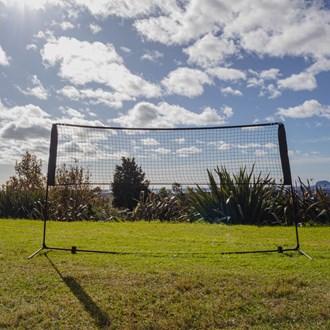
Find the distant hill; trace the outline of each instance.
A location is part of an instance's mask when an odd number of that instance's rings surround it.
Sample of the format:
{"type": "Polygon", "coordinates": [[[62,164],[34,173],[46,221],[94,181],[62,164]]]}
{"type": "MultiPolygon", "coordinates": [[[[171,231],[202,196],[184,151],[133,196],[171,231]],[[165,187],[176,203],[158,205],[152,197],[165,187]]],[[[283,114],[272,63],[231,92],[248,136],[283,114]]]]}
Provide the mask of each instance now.
{"type": "Polygon", "coordinates": [[[316,181],[315,188],[320,188],[325,192],[326,192],[330,193],[330,182],[326,180],[322,180],[317,182],[316,181]]]}

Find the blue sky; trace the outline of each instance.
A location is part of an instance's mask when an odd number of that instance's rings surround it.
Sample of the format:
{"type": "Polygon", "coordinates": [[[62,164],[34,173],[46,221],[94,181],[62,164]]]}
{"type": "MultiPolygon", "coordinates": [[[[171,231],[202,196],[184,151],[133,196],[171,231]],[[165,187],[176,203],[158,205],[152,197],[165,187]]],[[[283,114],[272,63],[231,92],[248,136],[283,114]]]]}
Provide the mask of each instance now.
{"type": "Polygon", "coordinates": [[[0,183],[4,183],[13,172],[13,166],[26,150],[34,153],[47,164],[50,130],[52,122],[131,127],[180,127],[234,125],[283,121],[286,128],[291,166],[293,178],[314,179],[330,179],[330,101],[329,97],[330,67],[330,1],[263,0],[239,0],[235,1],[215,0],[120,0],[66,0],[0,0],[0,183]]]}

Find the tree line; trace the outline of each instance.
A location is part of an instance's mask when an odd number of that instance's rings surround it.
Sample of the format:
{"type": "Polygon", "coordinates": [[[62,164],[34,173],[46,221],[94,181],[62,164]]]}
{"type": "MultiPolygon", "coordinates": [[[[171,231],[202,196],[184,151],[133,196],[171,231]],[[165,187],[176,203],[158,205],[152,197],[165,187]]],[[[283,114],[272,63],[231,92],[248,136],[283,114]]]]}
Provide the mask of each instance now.
{"type": "Polygon", "coordinates": [[[63,164],[56,170],[56,186],[49,188],[47,204],[45,199],[46,193],[46,178],[42,171],[42,161],[33,154],[26,152],[20,161],[16,161],[15,168],[15,174],[0,188],[0,218],[15,218],[42,219],[46,216],[50,219],[60,221],[91,220],[109,220],[116,221],[120,220],[199,221],[204,221],[212,223],[272,225],[288,225],[298,222],[312,224],[330,224],[330,196],[321,189],[312,189],[309,183],[305,184],[299,179],[296,189],[275,186],[271,178],[255,174],[245,168],[233,175],[224,168],[218,168],[213,171],[208,170],[209,184],[208,190],[197,186],[183,190],[179,184],[173,183],[171,189],[162,188],[157,192],[151,191],[149,187],[150,183],[141,167],[136,162],[134,158],[122,157],[120,164],[116,165],[113,176],[110,194],[105,194],[100,187],[91,186],[91,173],[80,165],[77,161],[72,165],[63,164]]]}

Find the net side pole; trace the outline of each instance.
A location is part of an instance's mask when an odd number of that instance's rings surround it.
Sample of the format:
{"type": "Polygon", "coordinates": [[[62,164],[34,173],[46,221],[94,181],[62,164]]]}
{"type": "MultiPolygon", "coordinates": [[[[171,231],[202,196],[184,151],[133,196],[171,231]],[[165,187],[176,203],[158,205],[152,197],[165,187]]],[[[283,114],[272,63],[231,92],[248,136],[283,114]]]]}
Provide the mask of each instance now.
{"type": "Polygon", "coordinates": [[[53,123],[51,131],[51,136],[49,154],[48,170],[47,177],[46,187],[45,206],[45,211],[43,221],[43,232],[42,247],[29,256],[28,259],[32,258],[44,249],[47,249],[46,240],[46,226],[48,218],[48,204],[49,186],[55,186],[56,163],[57,156],[58,134],[57,125],[53,123]]]}
{"type": "Polygon", "coordinates": [[[56,185],[55,184],[56,167],[57,157],[58,136],[57,124],[53,124],[52,126],[51,133],[51,137],[49,155],[48,167],[47,180],[47,185],[52,186],[56,185]]]}
{"type": "Polygon", "coordinates": [[[285,128],[283,123],[279,123],[278,129],[278,133],[279,149],[281,161],[283,176],[283,184],[291,186],[292,184],[290,165],[288,154],[288,150],[286,137],[285,128]]]}

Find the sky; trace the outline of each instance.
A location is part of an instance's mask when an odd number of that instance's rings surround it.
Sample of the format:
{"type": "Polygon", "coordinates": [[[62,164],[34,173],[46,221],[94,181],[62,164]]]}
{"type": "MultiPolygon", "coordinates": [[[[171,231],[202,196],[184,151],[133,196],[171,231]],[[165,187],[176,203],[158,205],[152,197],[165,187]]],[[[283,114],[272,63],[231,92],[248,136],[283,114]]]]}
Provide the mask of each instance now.
{"type": "Polygon", "coordinates": [[[14,172],[14,165],[26,151],[36,154],[47,165],[51,124],[56,122],[97,126],[144,127],[195,127],[254,124],[274,122],[283,122],[286,130],[291,168],[293,179],[300,178],[314,182],[330,178],[330,1],[306,0],[124,0],[0,0],[0,183],[4,183],[14,172]]]}

